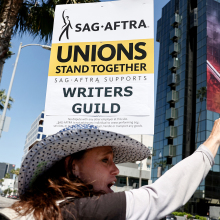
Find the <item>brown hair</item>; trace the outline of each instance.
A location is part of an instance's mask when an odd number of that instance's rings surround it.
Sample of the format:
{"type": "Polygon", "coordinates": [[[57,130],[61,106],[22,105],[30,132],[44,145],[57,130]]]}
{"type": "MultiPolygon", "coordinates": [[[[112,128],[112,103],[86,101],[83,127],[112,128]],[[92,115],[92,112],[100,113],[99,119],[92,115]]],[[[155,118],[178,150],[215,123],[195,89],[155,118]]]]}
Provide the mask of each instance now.
{"type": "Polygon", "coordinates": [[[87,197],[91,197],[95,195],[100,195],[105,193],[103,191],[95,192],[92,185],[83,183],[80,179],[75,176],[72,171],[72,166],[73,160],[79,160],[83,158],[86,151],[81,151],[74,154],[69,159],[67,167],[65,167],[65,158],[58,162],[49,169],[42,174],[38,176],[24,194],[20,195],[20,200],[12,205],[11,208],[18,212],[20,216],[25,216],[33,212],[33,216],[37,219],[46,220],[63,220],[60,209],[56,202],[58,200],[62,200],[68,197],[80,198],[87,197]]]}

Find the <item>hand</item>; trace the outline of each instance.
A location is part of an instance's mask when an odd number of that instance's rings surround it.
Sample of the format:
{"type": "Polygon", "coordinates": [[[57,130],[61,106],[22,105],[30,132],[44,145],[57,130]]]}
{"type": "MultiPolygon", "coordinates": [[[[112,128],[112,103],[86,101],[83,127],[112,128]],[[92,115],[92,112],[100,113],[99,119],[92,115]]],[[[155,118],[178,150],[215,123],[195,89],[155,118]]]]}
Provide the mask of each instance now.
{"type": "Polygon", "coordinates": [[[214,125],[212,131],[210,135],[210,138],[212,138],[216,140],[219,145],[220,145],[220,118],[216,120],[215,119],[214,125]]]}
{"type": "Polygon", "coordinates": [[[212,153],[215,158],[216,153],[220,144],[220,119],[216,119],[218,120],[215,120],[213,128],[211,133],[209,137],[204,143],[204,144],[212,153]]]}

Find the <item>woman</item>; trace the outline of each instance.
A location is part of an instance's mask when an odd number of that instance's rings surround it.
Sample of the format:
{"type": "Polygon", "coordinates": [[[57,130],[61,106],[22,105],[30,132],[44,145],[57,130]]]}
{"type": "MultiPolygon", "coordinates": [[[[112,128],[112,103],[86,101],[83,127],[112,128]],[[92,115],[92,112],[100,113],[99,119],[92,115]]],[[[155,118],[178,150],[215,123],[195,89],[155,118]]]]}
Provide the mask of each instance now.
{"type": "Polygon", "coordinates": [[[22,164],[21,171],[19,178],[19,186],[20,200],[11,207],[0,211],[0,215],[2,219],[81,219],[97,219],[135,220],[146,219],[151,220],[160,219],[186,203],[190,198],[200,183],[205,177],[213,164],[220,142],[220,119],[216,120],[211,134],[204,144],[197,149],[194,154],[185,159],[168,171],[153,184],[129,191],[117,193],[112,193],[111,186],[116,182],[116,176],[119,172],[114,163],[131,162],[143,159],[150,155],[150,151],[140,143],[126,136],[111,132],[98,130],[95,126],[73,126],[56,134],[46,138],[34,146],[27,155],[22,164]]]}

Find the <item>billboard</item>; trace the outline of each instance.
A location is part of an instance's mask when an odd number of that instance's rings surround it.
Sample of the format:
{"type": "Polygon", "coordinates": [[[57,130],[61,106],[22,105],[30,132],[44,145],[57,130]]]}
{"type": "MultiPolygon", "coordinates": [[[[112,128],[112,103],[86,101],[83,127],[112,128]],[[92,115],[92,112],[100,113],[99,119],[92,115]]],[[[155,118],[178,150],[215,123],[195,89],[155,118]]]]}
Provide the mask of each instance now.
{"type": "Polygon", "coordinates": [[[64,128],[73,124],[92,124],[98,126],[100,129],[113,131],[125,134],[153,134],[154,126],[154,37],[153,10],[153,0],[143,0],[131,1],[123,1],[65,5],[56,5],[52,45],[49,69],[45,109],[45,119],[44,132],[47,134],[52,134],[64,128]]]}
{"type": "Polygon", "coordinates": [[[220,3],[217,2],[213,0],[209,0],[208,2],[207,9],[207,110],[213,111],[219,113],[220,113],[220,14],[218,8],[220,8],[220,3]]]}

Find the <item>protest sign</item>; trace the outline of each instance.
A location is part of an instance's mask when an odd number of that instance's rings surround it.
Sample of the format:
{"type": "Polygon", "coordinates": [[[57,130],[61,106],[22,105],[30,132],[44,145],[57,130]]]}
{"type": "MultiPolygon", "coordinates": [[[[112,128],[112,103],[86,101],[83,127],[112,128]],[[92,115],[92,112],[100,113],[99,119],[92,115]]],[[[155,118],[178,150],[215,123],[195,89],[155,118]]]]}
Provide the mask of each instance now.
{"type": "Polygon", "coordinates": [[[126,134],[153,134],[154,126],[154,49],[153,0],[141,0],[131,1],[123,1],[65,5],[56,5],[53,36],[49,70],[45,109],[45,119],[44,132],[47,134],[52,134],[72,124],[90,124],[97,125],[100,129],[104,129],[126,134]]]}

